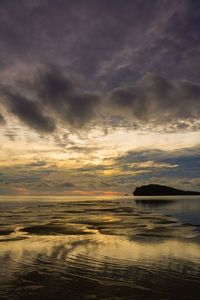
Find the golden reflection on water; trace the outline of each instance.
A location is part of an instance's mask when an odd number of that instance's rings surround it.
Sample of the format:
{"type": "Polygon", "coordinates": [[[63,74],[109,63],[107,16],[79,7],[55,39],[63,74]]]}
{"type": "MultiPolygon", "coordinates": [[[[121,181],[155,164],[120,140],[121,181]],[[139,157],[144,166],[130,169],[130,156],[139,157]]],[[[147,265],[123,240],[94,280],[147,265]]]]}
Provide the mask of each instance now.
{"type": "MultiPolygon", "coordinates": [[[[35,236],[25,239],[17,241],[3,242],[1,243],[0,256],[5,256],[18,261],[23,261],[25,256],[28,255],[33,258],[39,254],[44,254],[48,257],[52,256],[56,249],[61,249],[67,253],[73,251],[73,256],[84,255],[88,255],[88,257],[98,258],[106,257],[112,259],[125,260],[130,262],[143,261],[149,261],[157,263],[168,258],[173,259],[179,259],[187,261],[192,261],[196,263],[200,263],[200,245],[196,242],[185,240],[168,239],[160,241],[158,240],[141,241],[135,240],[131,241],[124,237],[105,235],[96,233],[95,235],[87,237],[81,236],[35,236]]],[[[58,250],[56,259],[60,259],[60,255],[58,250]]]]}
{"type": "Polygon", "coordinates": [[[200,292],[199,280],[200,276],[200,248],[198,228],[190,224],[183,224],[173,216],[165,215],[160,212],[144,210],[125,201],[124,202],[106,201],[108,202],[43,204],[19,207],[3,211],[1,218],[0,251],[0,299],[10,300],[13,290],[18,290],[15,300],[72,299],[80,299],[79,287],[82,286],[81,299],[122,299],[126,300],[141,299],[182,299],[197,299],[200,292]],[[6,229],[12,232],[6,234],[6,229]]]}

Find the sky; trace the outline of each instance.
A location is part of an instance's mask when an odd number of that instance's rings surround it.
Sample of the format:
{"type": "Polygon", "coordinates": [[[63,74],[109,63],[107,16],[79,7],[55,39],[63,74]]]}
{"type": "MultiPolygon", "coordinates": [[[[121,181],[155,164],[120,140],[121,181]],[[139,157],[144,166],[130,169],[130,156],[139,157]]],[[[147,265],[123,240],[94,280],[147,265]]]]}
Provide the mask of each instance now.
{"type": "Polygon", "coordinates": [[[200,190],[200,30],[200,1],[196,0],[56,0],[0,0],[0,195],[120,195],[126,193],[130,194],[136,186],[151,183],[165,184],[184,189],[200,190]]]}

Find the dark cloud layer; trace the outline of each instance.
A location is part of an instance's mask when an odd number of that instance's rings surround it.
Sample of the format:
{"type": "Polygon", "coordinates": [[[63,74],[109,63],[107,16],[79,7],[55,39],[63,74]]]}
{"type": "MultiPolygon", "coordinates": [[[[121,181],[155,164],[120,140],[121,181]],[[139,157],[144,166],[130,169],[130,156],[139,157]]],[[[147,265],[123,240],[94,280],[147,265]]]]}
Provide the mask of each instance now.
{"type": "Polygon", "coordinates": [[[200,129],[198,124],[200,108],[199,74],[200,64],[200,5],[198,1],[182,0],[156,0],[152,1],[140,0],[133,1],[129,0],[91,0],[81,1],[63,0],[53,1],[49,0],[17,1],[0,1],[0,81],[3,88],[3,103],[7,110],[20,119],[24,124],[42,133],[51,133],[58,127],[60,122],[71,129],[79,129],[86,126],[90,127],[100,123],[105,126],[116,127],[123,126],[135,129],[146,124],[152,127],[163,125],[172,126],[172,130],[200,129]]]}
{"type": "Polygon", "coordinates": [[[82,92],[78,90],[78,86],[63,74],[55,68],[49,67],[38,77],[35,83],[35,87],[39,98],[42,103],[57,113],[59,117],[71,126],[80,128],[80,127],[85,125],[89,121],[97,116],[97,109],[100,102],[100,98],[98,94],[89,92],[82,91],[82,92]]]}
{"type": "MultiPolygon", "coordinates": [[[[17,127],[21,131],[21,127],[11,121],[17,119],[25,126],[37,132],[44,138],[44,134],[50,135],[46,139],[54,138],[54,143],[66,151],[82,155],[91,154],[97,150],[96,144],[91,145],[91,137],[87,146],[76,144],[76,139],[70,138],[70,133],[78,133],[86,139],[87,131],[95,127],[102,128],[102,134],[117,129],[159,131],[163,132],[192,131],[200,130],[200,82],[199,78],[200,62],[200,1],[196,0],[58,0],[0,0],[0,125],[4,135],[12,141],[20,140],[17,135],[17,127]]],[[[83,166],[73,170],[62,170],[52,165],[50,166],[42,159],[20,167],[1,167],[0,174],[1,187],[10,193],[11,187],[19,188],[40,192],[45,190],[58,192],[77,188],[82,190],[111,188],[125,191],[137,184],[159,181],[181,187],[184,181],[189,188],[197,188],[199,183],[199,147],[180,151],[166,151],[154,150],[129,152],[118,158],[107,158],[114,163],[83,166]]]]}
{"type": "Polygon", "coordinates": [[[89,121],[94,120],[97,116],[101,99],[99,94],[94,92],[79,91],[77,84],[72,81],[56,68],[50,67],[45,65],[43,68],[36,72],[31,80],[23,80],[23,85],[26,89],[20,91],[25,94],[19,94],[18,90],[20,90],[21,82],[16,82],[10,86],[1,84],[1,104],[6,107],[8,111],[21,120],[25,124],[36,131],[44,133],[52,133],[56,128],[56,124],[62,122],[68,127],[72,129],[80,128],[86,125],[89,121]],[[29,96],[25,96],[27,92],[29,96]]]}
{"type": "Polygon", "coordinates": [[[43,114],[42,109],[38,103],[29,100],[23,96],[22,95],[13,93],[4,89],[3,92],[3,103],[7,107],[8,111],[15,115],[17,117],[25,124],[39,132],[48,133],[50,133],[54,131],[55,127],[54,121],[50,118],[47,116],[43,114]]]}
{"type": "Polygon", "coordinates": [[[200,118],[200,85],[187,81],[177,81],[171,82],[160,76],[153,74],[148,74],[142,79],[140,83],[134,86],[126,86],[114,89],[109,95],[108,100],[111,110],[116,110],[117,115],[123,115],[137,121],[146,122],[152,122],[156,125],[175,123],[179,121],[187,121],[192,122],[200,118]]]}
{"type": "Polygon", "coordinates": [[[29,61],[52,61],[69,70],[82,74],[91,81],[98,79],[94,85],[98,85],[102,81],[107,84],[108,88],[118,86],[122,80],[130,82],[140,78],[147,72],[158,72],[163,76],[175,79],[186,78],[192,80],[197,79],[200,62],[199,58],[200,42],[199,36],[200,16],[199,2],[194,0],[155,0],[151,1],[141,0],[109,0],[89,0],[83,1],[61,0],[57,1],[45,0],[35,0],[31,1],[21,0],[15,1],[1,1],[0,8],[1,62],[2,66],[6,67],[10,65],[10,61],[15,62],[20,60],[25,63],[29,61]]]}
{"type": "Polygon", "coordinates": [[[18,93],[19,88],[16,82],[14,86],[1,86],[2,103],[7,109],[11,113],[20,119],[25,124],[39,132],[47,133],[51,133],[58,127],[60,122],[68,128],[72,130],[94,125],[102,126],[105,130],[106,126],[113,128],[124,127],[131,129],[140,129],[148,125],[151,129],[161,126],[166,130],[171,128],[174,130],[198,130],[200,117],[200,85],[193,82],[184,80],[170,81],[163,77],[152,73],[148,73],[139,81],[133,85],[125,85],[104,93],[89,92],[82,90],[76,80],[71,79],[62,72],[56,68],[45,66],[35,73],[30,81],[24,81],[24,86],[26,86],[26,93],[33,96],[28,96],[18,93]]]}

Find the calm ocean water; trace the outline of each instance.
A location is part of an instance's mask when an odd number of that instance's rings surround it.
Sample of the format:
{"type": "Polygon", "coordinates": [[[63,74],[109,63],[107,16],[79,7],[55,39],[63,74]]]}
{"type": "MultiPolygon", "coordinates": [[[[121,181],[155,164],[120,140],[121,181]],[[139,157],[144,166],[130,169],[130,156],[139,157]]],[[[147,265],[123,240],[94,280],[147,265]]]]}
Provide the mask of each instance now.
{"type": "Polygon", "coordinates": [[[180,196],[178,197],[143,197],[93,198],[83,197],[79,198],[57,197],[0,197],[0,299],[14,299],[18,300],[47,299],[115,299],[153,299],[200,299],[200,196],[180,196]]]}

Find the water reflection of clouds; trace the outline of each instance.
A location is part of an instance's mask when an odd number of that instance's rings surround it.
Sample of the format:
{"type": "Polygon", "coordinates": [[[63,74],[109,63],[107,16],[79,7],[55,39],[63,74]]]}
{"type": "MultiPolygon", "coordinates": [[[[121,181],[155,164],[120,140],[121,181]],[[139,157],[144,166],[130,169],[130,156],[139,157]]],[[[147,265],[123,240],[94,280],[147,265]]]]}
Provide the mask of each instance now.
{"type": "Polygon", "coordinates": [[[89,257],[98,258],[108,257],[106,258],[114,258],[120,260],[127,260],[131,263],[138,261],[153,261],[158,262],[167,257],[178,259],[195,261],[200,263],[200,244],[194,241],[170,239],[164,239],[160,240],[156,239],[150,239],[144,240],[138,239],[131,241],[124,237],[97,234],[97,235],[89,237],[79,236],[75,236],[35,237],[35,236],[25,240],[10,242],[1,242],[0,256],[17,262],[22,262],[27,257],[34,259],[38,255],[45,256],[51,259],[63,259],[63,255],[65,252],[67,258],[68,254],[73,252],[73,256],[86,255],[89,257]]]}
{"type": "MultiPolygon", "coordinates": [[[[17,299],[26,299],[26,290],[31,296],[33,288],[36,294],[31,299],[48,299],[52,299],[56,290],[61,291],[58,298],[63,299],[67,298],[76,299],[80,296],[79,289],[80,285],[84,291],[82,299],[88,299],[89,292],[93,290],[92,298],[97,294],[96,299],[107,299],[103,291],[107,288],[107,295],[116,295],[119,299],[119,293],[123,292],[126,297],[121,299],[132,299],[134,290],[135,299],[142,299],[146,297],[143,293],[150,290],[153,295],[151,299],[162,299],[164,289],[167,296],[167,286],[184,286],[186,294],[188,285],[195,285],[196,290],[200,289],[195,284],[200,275],[200,254],[199,234],[194,226],[184,225],[176,218],[162,213],[172,204],[149,208],[135,203],[133,198],[101,201],[88,201],[60,202],[27,205],[23,204],[23,207],[11,208],[2,212],[1,223],[1,230],[10,228],[14,231],[10,234],[0,236],[0,282],[2,289],[0,293],[0,299],[5,294],[10,296],[17,289],[19,294],[17,299]],[[155,290],[155,282],[159,282],[155,290]],[[155,298],[155,293],[159,294],[155,298]]],[[[185,203],[181,201],[173,201],[173,207],[185,203]]]]}
{"type": "MultiPolygon", "coordinates": [[[[157,290],[162,293],[163,288],[166,289],[166,279],[169,284],[180,285],[186,280],[194,284],[200,275],[200,245],[196,242],[187,240],[165,239],[135,240],[131,241],[124,237],[99,234],[88,236],[33,236],[25,240],[10,242],[2,242],[0,250],[0,262],[1,266],[0,279],[2,286],[2,293],[5,288],[7,295],[11,295],[13,290],[17,287],[20,292],[19,299],[25,292],[23,286],[26,286],[26,291],[32,292],[32,287],[35,286],[36,296],[32,299],[37,299],[37,293],[40,293],[40,289],[46,289],[46,299],[52,299],[53,288],[60,289],[61,297],[65,294],[70,297],[73,293],[80,296],[79,291],[79,287],[84,285],[88,289],[83,296],[83,300],[84,298],[92,288],[98,294],[100,285],[102,291],[102,284],[110,293],[111,289],[111,284],[121,289],[132,289],[142,297],[141,290],[148,290],[149,286],[153,288],[152,281],[159,282],[157,290]],[[22,281],[23,285],[19,286],[22,281]]],[[[156,292],[152,288],[151,293],[156,292]]]]}

